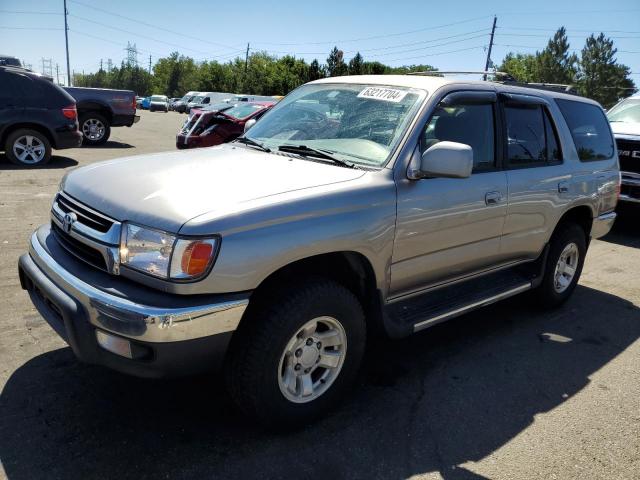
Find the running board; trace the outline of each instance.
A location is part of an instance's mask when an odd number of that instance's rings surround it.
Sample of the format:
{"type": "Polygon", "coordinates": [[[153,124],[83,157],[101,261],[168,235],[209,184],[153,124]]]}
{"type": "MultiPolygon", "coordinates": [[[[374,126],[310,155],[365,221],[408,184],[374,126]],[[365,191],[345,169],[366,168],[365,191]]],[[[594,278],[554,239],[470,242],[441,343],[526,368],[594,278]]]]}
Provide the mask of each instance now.
{"type": "Polygon", "coordinates": [[[499,294],[478,301],[432,317],[414,324],[413,328],[414,332],[427,328],[436,324],[464,314],[471,311],[491,304],[518,294],[531,289],[531,281],[528,282],[499,294]]]}
{"type": "Polygon", "coordinates": [[[461,283],[455,284],[405,299],[397,299],[385,306],[384,311],[385,323],[389,334],[393,337],[401,337],[424,329],[482,307],[502,300],[529,290],[536,286],[536,276],[517,268],[492,273],[461,283]]]}

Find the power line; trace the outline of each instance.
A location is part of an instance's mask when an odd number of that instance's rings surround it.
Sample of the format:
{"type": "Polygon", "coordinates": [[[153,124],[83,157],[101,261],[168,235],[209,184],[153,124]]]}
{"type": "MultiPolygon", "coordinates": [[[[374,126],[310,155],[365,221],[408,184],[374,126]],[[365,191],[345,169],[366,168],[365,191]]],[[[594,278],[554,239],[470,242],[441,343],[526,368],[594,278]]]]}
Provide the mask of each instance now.
{"type": "Polygon", "coordinates": [[[44,15],[62,15],[61,13],[55,12],[45,12],[27,11],[11,10],[7,10],[1,9],[0,13],[15,14],[23,14],[44,15]]]}
{"type": "Polygon", "coordinates": [[[145,22],[138,19],[126,16],[100,8],[98,7],[74,0],[69,0],[69,2],[74,3],[89,8],[93,11],[99,11],[116,17],[125,19],[133,22],[137,25],[144,25],[148,27],[153,28],[187,38],[216,46],[233,50],[238,48],[205,39],[189,35],[176,31],[145,22]]]}
{"type": "MultiPolygon", "coordinates": [[[[587,33],[599,31],[606,32],[616,33],[635,34],[640,34],[640,31],[628,31],[608,29],[596,28],[598,29],[576,29],[564,27],[567,32],[574,32],[587,33]]],[[[510,27],[496,27],[501,30],[507,29],[512,30],[523,31],[521,30],[543,31],[551,33],[555,33],[557,29],[550,28],[534,27],[510,27]]]]}
{"type": "Polygon", "coordinates": [[[64,30],[63,28],[55,27],[24,27],[4,26],[0,26],[0,29],[9,30],[42,30],[53,31],[51,30],[59,31],[64,30]]]}
{"type": "Polygon", "coordinates": [[[475,49],[483,49],[486,47],[483,45],[479,45],[477,46],[460,49],[441,52],[433,53],[410,57],[400,58],[389,60],[386,62],[392,62],[424,58],[425,57],[437,56],[446,54],[462,52],[463,51],[467,51],[475,49]]]}
{"type": "Polygon", "coordinates": [[[337,44],[354,42],[398,36],[408,35],[447,27],[486,19],[493,17],[490,15],[485,15],[483,16],[455,22],[413,30],[401,32],[364,37],[352,39],[332,40],[313,42],[278,43],[266,42],[262,42],[263,45],[285,46],[304,45],[323,45],[332,44],[337,45],[337,44]]]}

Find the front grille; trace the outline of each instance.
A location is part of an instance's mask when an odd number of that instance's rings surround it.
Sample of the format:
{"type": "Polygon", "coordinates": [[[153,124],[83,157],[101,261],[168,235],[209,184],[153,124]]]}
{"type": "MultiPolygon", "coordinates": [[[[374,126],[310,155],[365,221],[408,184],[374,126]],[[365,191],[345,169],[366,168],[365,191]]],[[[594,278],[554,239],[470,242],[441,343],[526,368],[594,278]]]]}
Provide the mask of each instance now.
{"type": "Polygon", "coordinates": [[[89,246],[75,239],[62,230],[53,221],[51,225],[54,234],[60,245],[72,254],[89,264],[104,271],[108,271],[107,265],[103,256],[100,252],[89,246]]]}
{"type": "Polygon", "coordinates": [[[618,150],[620,166],[620,170],[624,172],[631,172],[640,174],[640,141],[634,141],[618,139],[616,141],[618,150]],[[637,152],[634,158],[634,152],[637,152]]]}
{"type": "Polygon", "coordinates": [[[621,185],[621,194],[624,195],[631,197],[631,198],[640,199],[640,186],[636,186],[626,185],[622,184],[624,185],[621,185]]]}
{"type": "Polygon", "coordinates": [[[105,233],[110,229],[114,222],[106,217],[96,212],[89,209],[73,199],[66,195],[57,194],[56,201],[58,206],[64,213],[68,213],[72,212],[76,214],[78,222],[88,227],[100,232],[105,233]]]}

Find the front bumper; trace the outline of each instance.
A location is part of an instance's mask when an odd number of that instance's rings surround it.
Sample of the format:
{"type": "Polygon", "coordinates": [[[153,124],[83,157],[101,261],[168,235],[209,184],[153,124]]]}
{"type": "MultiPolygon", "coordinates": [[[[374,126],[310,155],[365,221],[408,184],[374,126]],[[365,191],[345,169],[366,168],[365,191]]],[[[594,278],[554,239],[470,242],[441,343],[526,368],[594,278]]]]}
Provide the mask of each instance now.
{"type": "Polygon", "coordinates": [[[90,267],[71,257],[60,247],[46,225],[31,236],[29,253],[19,257],[19,272],[22,287],[28,291],[35,306],[44,318],[61,337],[67,341],[78,358],[86,362],[104,365],[126,373],[147,377],[178,376],[216,368],[221,364],[233,331],[237,328],[249,301],[249,294],[205,296],[182,296],[152,291],[125,279],[114,279],[105,273],[92,271],[90,267]],[[131,359],[100,348],[97,340],[97,331],[130,342],[131,359]],[[89,270],[96,280],[89,283],[77,273],[89,270]]]}

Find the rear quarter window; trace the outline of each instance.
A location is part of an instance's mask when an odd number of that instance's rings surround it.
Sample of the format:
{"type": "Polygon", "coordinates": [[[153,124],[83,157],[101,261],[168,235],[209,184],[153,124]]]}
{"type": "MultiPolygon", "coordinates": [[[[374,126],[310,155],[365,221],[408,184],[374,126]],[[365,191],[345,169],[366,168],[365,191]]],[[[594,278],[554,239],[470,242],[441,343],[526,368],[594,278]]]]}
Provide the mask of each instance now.
{"type": "Polygon", "coordinates": [[[614,141],[605,115],[600,107],[587,103],[561,99],[555,99],[568,125],[580,160],[585,161],[593,161],[611,159],[614,154],[614,141]]]}

